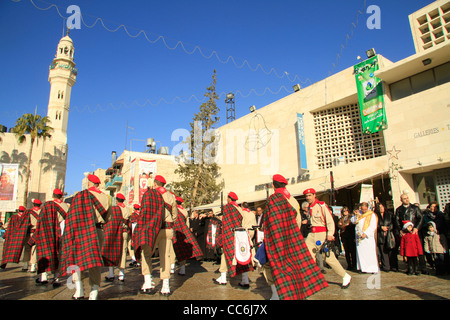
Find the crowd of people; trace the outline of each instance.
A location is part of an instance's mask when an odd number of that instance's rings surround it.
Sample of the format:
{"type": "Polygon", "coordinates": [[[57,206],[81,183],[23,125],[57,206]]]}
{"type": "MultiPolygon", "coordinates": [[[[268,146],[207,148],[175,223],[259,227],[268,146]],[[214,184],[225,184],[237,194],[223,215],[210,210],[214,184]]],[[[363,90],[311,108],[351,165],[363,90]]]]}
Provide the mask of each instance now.
{"type": "Polygon", "coordinates": [[[118,281],[125,281],[127,256],[131,258],[130,267],[139,267],[144,280],[140,292],[153,295],[156,291],[151,259],[159,258],[160,295],[171,295],[170,278],[175,271],[175,263],[180,266],[178,275],[186,275],[186,261],[190,259],[213,261],[218,265],[219,278],[213,278],[214,285],[226,285],[230,277],[241,276],[240,288],[249,289],[249,272],[259,269],[272,291],[272,299],[303,299],[329,286],[323,275],[328,267],[342,279],[341,289],[349,288],[352,278],[347,271],[371,273],[399,271],[398,254],[407,262],[408,274],[428,273],[427,264],[439,275],[447,273],[449,268],[446,224],[444,214],[439,211],[436,203],[431,203],[423,213],[418,206],[409,203],[408,194],[401,195],[402,204],[392,213],[383,203],[376,203],[373,209],[366,202],[351,210],[347,207],[342,208],[340,217],[335,216],[326,204],[318,200],[314,189],[308,188],[303,193],[307,201],[300,203],[288,192],[286,179],[278,174],[273,176],[273,194],[268,198],[264,207],[258,207],[253,210],[233,192],[228,193],[226,203],[217,215],[211,210],[202,211],[194,210],[190,215],[183,206],[183,199],[165,188],[166,180],[160,175],[155,176],[153,185],[144,193],[141,203],[129,207],[125,205],[125,197],[120,193],[115,194],[115,206],[110,197],[99,189],[100,179],[92,174],[88,176],[88,188],[75,195],[70,206],[62,201],[62,192],[58,189],[53,190],[53,199],[44,203],[34,198],[31,210],[20,206],[17,214],[10,217],[6,227],[1,269],[5,269],[7,264],[23,262],[22,271],[37,272],[36,285],[49,285],[48,274],[53,274],[52,284],[56,287],[61,285],[63,277],[70,277],[75,289],[72,299],[85,299],[82,277],[87,271],[91,290],[88,299],[96,301],[101,281],[102,267],[108,267],[108,274],[103,281],[115,281],[115,268],[119,270],[118,281]],[[347,270],[341,264],[338,259],[344,250],[347,270]]]}

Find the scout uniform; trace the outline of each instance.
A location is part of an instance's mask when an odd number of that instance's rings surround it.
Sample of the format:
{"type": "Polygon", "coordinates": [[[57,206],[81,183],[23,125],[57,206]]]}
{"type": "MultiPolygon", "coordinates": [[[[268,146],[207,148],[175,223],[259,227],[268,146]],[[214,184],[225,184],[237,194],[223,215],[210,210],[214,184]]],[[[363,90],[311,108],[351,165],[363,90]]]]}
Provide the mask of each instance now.
{"type": "Polygon", "coordinates": [[[170,247],[170,251],[169,253],[171,265],[171,273],[174,273],[175,263],[177,259],[180,265],[179,275],[185,275],[185,264],[187,259],[194,258],[199,259],[203,257],[203,253],[201,249],[198,244],[197,240],[189,229],[186,221],[188,217],[187,211],[180,205],[184,200],[176,195],[177,208],[179,213],[176,220],[175,220],[173,229],[174,233],[172,244],[170,247]]]}
{"type": "MultiPolygon", "coordinates": [[[[131,239],[131,227],[129,224],[129,220],[132,214],[131,209],[126,206],[123,202],[119,202],[118,205],[121,208],[122,216],[125,221],[126,225],[124,226],[122,234],[123,238],[123,242],[121,259],[119,267],[119,276],[118,281],[124,281],[124,271],[126,266],[127,250],[129,244],[131,239]]],[[[120,193],[116,196],[125,201],[125,198],[123,194],[120,193]]]]}
{"type": "Polygon", "coordinates": [[[35,282],[39,285],[43,285],[48,283],[47,272],[52,272],[54,275],[54,280],[53,284],[55,287],[61,285],[58,281],[59,271],[59,252],[61,243],[62,231],[63,227],[61,223],[65,218],[69,206],[60,199],[63,195],[62,191],[57,188],[53,190],[53,199],[48,201],[42,206],[36,228],[36,230],[30,238],[29,244],[35,247],[33,247],[36,252],[37,260],[37,271],[40,276],[35,282]]]}
{"type": "Polygon", "coordinates": [[[277,299],[288,300],[304,299],[328,286],[322,274],[311,256],[301,233],[297,220],[298,211],[291,205],[290,198],[293,198],[284,187],[287,183],[286,179],[280,175],[275,175],[272,181],[280,183],[280,187],[276,188],[274,193],[269,198],[263,216],[263,226],[265,234],[264,245],[267,257],[267,262],[264,266],[266,271],[270,270],[270,278],[264,273],[266,279],[272,290],[272,296],[271,300],[277,299]],[[289,271],[286,273],[286,266],[289,266],[289,271]]]}
{"type": "MultiPolygon", "coordinates": [[[[311,219],[311,231],[308,235],[306,241],[310,253],[314,260],[316,259],[316,253],[320,250],[322,245],[327,241],[327,236],[333,236],[335,231],[335,224],[331,213],[327,205],[323,202],[318,201],[315,197],[316,191],[310,187],[303,192],[304,195],[310,194],[314,195],[314,200],[309,207],[311,219]]],[[[333,251],[330,249],[329,255],[326,259],[327,264],[329,265],[336,274],[343,278],[343,283],[342,288],[347,288],[350,283],[351,277],[346,272],[335,256],[333,251]]]]}
{"type": "Polygon", "coordinates": [[[108,221],[105,227],[105,241],[102,250],[102,254],[105,265],[109,267],[109,274],[105,277],[106,281],[114,281],[114,267],[119,266],[119,281],[124,282],[124,274],[127,252],[128,224],[128,220],[131,215],[131,210],[124,205],[125,197],[122,193],[116,193],[117,205],[112,207],[108,215],[108,221]]]}
{"type": "MultiPolygon", "coordinates": [[[[20,205],[18,214],[16,214],[10,217],[6,231],[3,237],[5,241],[3,245],[3,252],[1,264],[1,268],[5,270],[7,263],[18,263],[20,260],[28,234],[30,223],[29,210],[20,205]]],[[[21,270],[27,271],[27,267],[21,270]]]]}
{"type": "Polygon", "coordinates": [[[154,189],[148,189],[143,195],[141,205],[141,211],[138,224],[137,224],[132,233],[132,242],[135,252],[137,258],[141,260],[141,272],[144,277],[144,283],[141,288],[141,292],[146,293],[151,293],[154,288],[154,284],[152,281],[151,269],[152,263],[152,255],[158,245],[156,241],[160,232],[165,225],[164,219],[166,214],[165,209],[165,202],[160,192],[154,189]]]}
{"type": "MultiPolygon", "coordinates": [[[[156,243],[159,249],[160,263],[160,277],[163,281],[163,285],[161,290],[161,294],[166,295],[170,294],[169,280],[170,278],[170,248],[172,245],[172,241],[174,233],[173,226],[178,216],[178,211],[175,196],[164,188],[166,181],[164,177],[157,175],[154,181],[159,181],[163,186],[158,186],[155,188],[163,197],[165,204],[165,208],[162,226],[156,238],[156,243]]],[[[142,259],[142,269],[147,273],[152,271],[152,265],[148,263],[146,259],[142,259]]]]}
{"type": "Polygon", "coordinates": [[[251,263],[244,265],[236,263],[235,265],[235,258],[234,229],[242,227],[243,214],[241,209],[237,204],[238,196],[233,192],[228,193],[228,204],[224,206],[222,222],[223,226],[222,233],[217,244],[223,248],[223,252],[221,256],[221,261],[219,269],[221,276],[217,279],[213,279],[215,284],[224,285],[227,283],[227,272],[232,277],[242,273],[242,281],[238,284],[243,288],[248,290],[249,286],[248,271],[253,270],[251,263]]]}
{"type": "Polygon", "coordinates": [[[131,267],[140,266],[140,265],[141,264],[136,261],[135,251],[132,244],[132,236],[140,217],[140,205],[138,204],[134,204],[133,207],[134,210],[129,219],[129,225],[127,241],[127,246],[128,252],[131,257],[132,262],[128,265],[131,267]]]}
{"type": "Polygon", "coordinates": [[[96,175],[88,174],[88,184],[89,188],[78,193],[74,197],[65,221],[65,227],[62,244],[61,265],[61,269],[62,275],[71,274],[71,267],[77,266],[77,272],[73,273],[76,291],[72,299],[84,299],[84,291],[81,279],[81,272],[85,270],[89,270],[89,284],[91,285],[90,300],[96,300],[101,279],[101,269],[103,265],[103,259],[101,254],[104,236],[103,228],[106,221],[107,214],[110,207],[110,198],[99,189],[100,180],[96,175]]]}
{"type": "Polygon", "coordinates": [[[26,243],[24,249],[23,259],[24,265],[22,270],[25,271],[26,268],[27,270],[28,262],[31,266],[29,272],[36,272],[36,265],[37,261],[36,252],[36,246],[29,246],[28,242],[35,231],[41,209],[42,202],[38,199],[32,199],[33,207],[30,211],[30,221],[31,225],[28,237],[27,236],[26,243]]]}

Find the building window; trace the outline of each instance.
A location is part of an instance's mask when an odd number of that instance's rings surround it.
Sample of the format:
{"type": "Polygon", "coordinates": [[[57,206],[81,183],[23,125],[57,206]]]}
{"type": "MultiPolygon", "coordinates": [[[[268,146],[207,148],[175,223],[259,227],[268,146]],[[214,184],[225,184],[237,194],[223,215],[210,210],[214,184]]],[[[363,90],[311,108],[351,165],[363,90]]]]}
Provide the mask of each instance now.
{"type": "Polygon", "coordinates": [[[403,98],[443,84],[450,82],[450,62],[441,65],[399,81],[393,83],[389,86],[391,94],[392,101],[398,100],[403,98]]]}
{"type": "Polygon", "coordinates": [[[354,162],[361,161],[381,156],[386,154],[383,136],[381,132],[369,134],[363,134],[358,104],[352,104],[313,113],[316,148],[317,165],[319,169],[326,169],[331,168],[337,164],[354,162]]]}

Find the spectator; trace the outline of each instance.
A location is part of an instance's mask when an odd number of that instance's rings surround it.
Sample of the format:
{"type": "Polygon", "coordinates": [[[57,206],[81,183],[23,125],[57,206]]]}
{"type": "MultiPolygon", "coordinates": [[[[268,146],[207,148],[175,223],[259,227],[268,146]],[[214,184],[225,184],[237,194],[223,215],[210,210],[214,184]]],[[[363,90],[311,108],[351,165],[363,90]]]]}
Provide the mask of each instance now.
{"type": "Polygon", "coordinates": [[[356,253],[355,230],[355,224],[351,223],[352,214],[350,214],[348,207],[343,207],[341,211],[341,217],[338,222],[338,227],[340,230],[340,235],[343,246],[345,252],[345,256],[347,264],[347,270],[356,270],[356,253]]]}
{"type": "Polygon", "coordinates": [[[364,273],[378,273],[379,269],[376,248],[377,218],[376,214],[369,210],[367,201],[361,204],[361,215],[357,218],[355,227],[356,237],[357,261],[357,269],[364,273]]]}
{"type": "Polygon", "coordinates": [[[397,259],[394,249],[396,245],[397,241],[396,230],[394,230],[394,217],[393,213],[387,210],[384,204],[378,202],[375,207],[375,212],[378,218],[377,239],[377,246],[379,255],[379,259],[381,266],[381,270],[388,272],[391,270],[392,265],[395,265],[395,262],[391,264],[392,261],[397,259]]]}
{"type": "Polygon", "coordinates": [[[415,274],[420,276],[420,272],[418,264],[418,257],[423,255],[423,251],[420,239],[417,232],[414,232],[413,226],[414,226],[412,222],[406,222],[403,227],[403,235],[401,239],[401,245],[400,250],[401,254],[407,262],[408,267],[407,274],[410,275],[415,274]]]}
{"type": "Polygon", "coordinates": [[[301,206],[301,213],[300,211],[301,217],[301,231],[303,238],[306,238],[307,237],[311,229],[311,217],[309,211],[309,206],[308,202],[304,201],[301,206]]]}
{"type": "Polygon", "coordinates": [[[430,221],[427,225],[428,232],[424,239],[424,251],[429,254],[432,258],[433,265],[436,271],[436,275],[444,275],[446,272],[446,266],[445,255],[448,251],[448,247],[447,240],[445,235],[441,234],[437,231],[436,226],[434,222],[430,221]]]}

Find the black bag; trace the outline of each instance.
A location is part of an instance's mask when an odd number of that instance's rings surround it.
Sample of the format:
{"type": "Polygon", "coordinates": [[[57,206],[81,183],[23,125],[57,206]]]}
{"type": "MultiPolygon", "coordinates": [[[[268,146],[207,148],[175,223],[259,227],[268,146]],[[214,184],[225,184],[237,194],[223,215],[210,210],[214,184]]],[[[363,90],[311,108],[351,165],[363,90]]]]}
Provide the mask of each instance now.
{"type": "Polygon", "coordinates": [[[388,249],[394,249],[396,246],[396,240],[394,234],[390,229],[387,233],[385,243],[388,249]]]}

